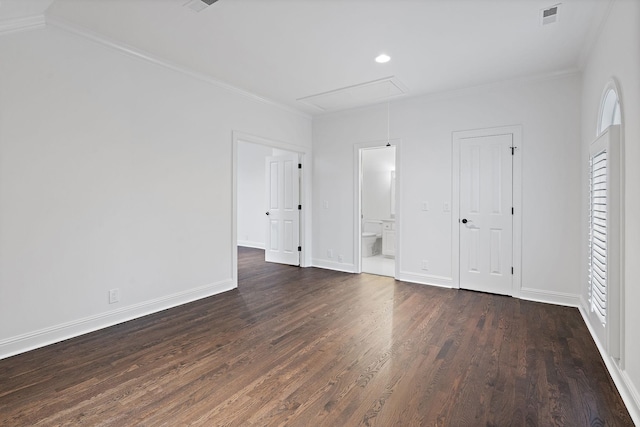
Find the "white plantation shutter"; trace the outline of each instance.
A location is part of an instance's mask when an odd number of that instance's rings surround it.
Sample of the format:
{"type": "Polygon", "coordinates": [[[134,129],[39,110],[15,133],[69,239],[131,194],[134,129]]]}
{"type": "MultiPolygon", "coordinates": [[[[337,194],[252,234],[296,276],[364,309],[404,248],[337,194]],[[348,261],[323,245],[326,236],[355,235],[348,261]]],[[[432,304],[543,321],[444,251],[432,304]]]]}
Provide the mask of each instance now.
{"type": "Polygon", "coordinates": [[[608,283],[607,264],[607,235],[607,210],[607,151],[603,150],[590,157],[590,216],[589,239],[589,300],[591,311],[597,315],[602,324],[606,324],[607,314],[607,287],[608,283]]]}

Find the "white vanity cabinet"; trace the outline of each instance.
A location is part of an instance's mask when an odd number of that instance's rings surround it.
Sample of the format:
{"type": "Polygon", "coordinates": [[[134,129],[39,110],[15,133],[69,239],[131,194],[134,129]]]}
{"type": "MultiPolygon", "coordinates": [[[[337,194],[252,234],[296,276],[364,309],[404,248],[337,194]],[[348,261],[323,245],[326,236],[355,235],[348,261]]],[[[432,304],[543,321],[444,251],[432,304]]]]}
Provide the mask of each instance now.
{"type": "Polygon", "coordinates": [[[395,220],[383,220],[382,239],[382,253],[384,256],[393,257],[395,256],[395,220]]]}

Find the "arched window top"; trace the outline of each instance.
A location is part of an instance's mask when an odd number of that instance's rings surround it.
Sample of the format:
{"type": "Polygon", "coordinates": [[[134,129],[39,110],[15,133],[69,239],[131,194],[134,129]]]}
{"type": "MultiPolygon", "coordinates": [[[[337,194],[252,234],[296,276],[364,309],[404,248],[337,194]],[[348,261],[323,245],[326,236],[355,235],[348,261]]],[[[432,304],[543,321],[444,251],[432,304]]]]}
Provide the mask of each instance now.
{"type": "Polygon", "coordinates": [[[609,126],[621,124],[621,108],[618,94],[617,85],[612,79],[605,89],[600,111],[598,131],[598,135],[602,134],[609,126]]]}

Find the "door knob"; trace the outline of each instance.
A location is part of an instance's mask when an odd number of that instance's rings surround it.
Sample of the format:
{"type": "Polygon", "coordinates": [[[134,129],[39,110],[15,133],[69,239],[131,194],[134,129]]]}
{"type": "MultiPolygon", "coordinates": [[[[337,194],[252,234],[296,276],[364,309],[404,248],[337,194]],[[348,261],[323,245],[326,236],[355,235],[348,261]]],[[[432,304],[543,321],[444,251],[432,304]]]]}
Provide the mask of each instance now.
{"type": "Polygon", "coordinates": [[[267,216],[271,214],[267,211],[266,214],[267,216]]]}
{"type": "Polygon", "coordinates": [[[467,219],[463,219],[460,221],[464,224],[465,224],[469,221],[467,219]]]}

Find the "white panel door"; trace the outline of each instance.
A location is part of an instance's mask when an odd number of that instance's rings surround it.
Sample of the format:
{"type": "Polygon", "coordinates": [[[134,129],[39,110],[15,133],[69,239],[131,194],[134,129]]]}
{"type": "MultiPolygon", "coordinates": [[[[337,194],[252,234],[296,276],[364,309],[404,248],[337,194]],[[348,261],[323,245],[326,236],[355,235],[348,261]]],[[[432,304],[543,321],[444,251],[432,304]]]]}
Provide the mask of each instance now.
{"type": "Polygon", "coordinates": [[[299,243],[299,179],[298,154],[287,155],[267,157],[265,167],[266,178],[267,224],[265,255],[265,261],[294,265],[299,265],[299,253],[298,249],[299,243]]]}
{"type": "Polygon", "coordinates": [[[513,134],[467,138],[460,140],[460,192],[459,196],[460,258],[460,288],[507,295],[512,295],[513,226],[512,201],[512,156],[513,134]]]}

